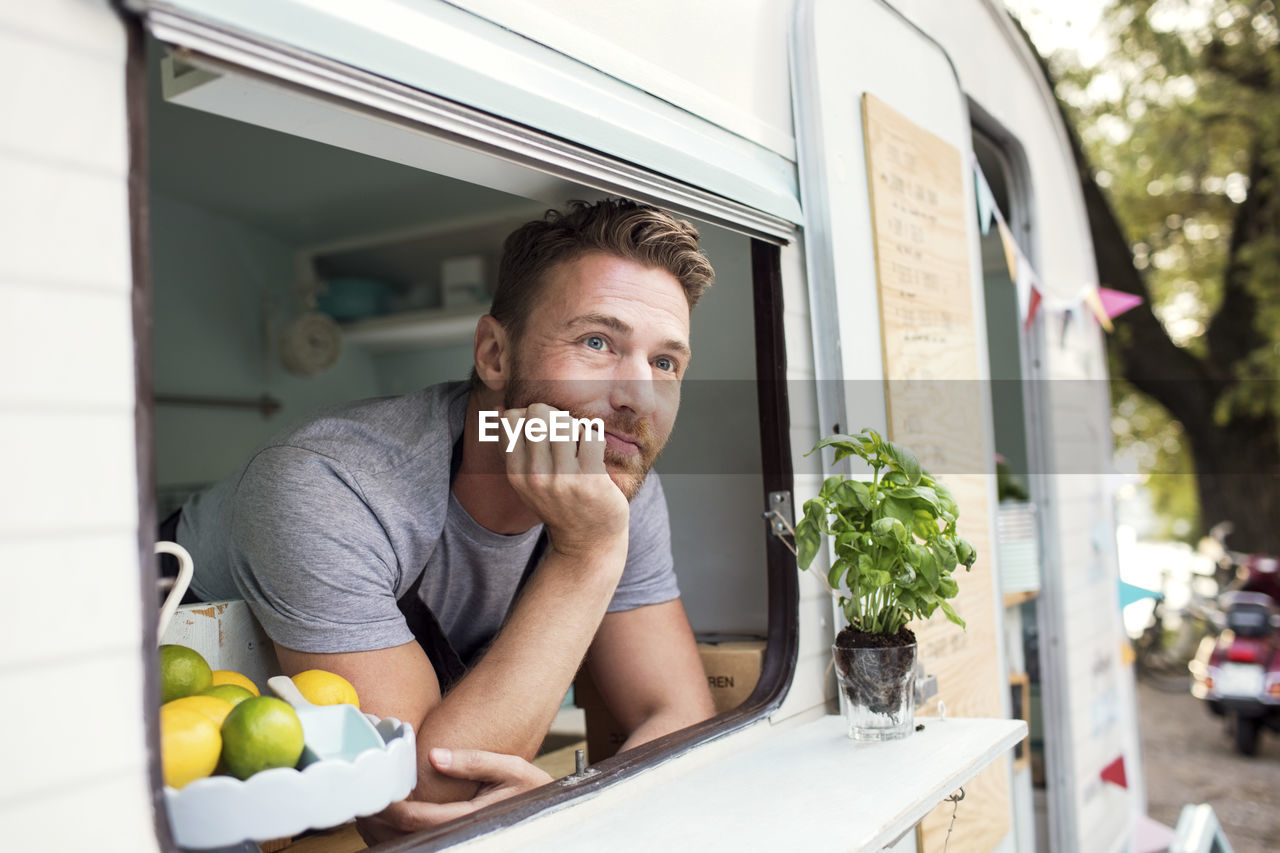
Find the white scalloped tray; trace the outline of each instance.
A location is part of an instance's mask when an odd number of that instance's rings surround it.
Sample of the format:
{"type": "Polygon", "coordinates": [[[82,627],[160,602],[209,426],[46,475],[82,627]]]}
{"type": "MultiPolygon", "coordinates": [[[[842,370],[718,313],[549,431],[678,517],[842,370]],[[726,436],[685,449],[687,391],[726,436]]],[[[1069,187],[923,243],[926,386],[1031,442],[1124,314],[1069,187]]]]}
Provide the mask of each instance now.
{"type": "Polygon", "coordinates": [[[260,841],[295,835],[303,831],[340,825],[356,817],[371,815],[408,796],[417,781],[417,760],[413,727],[393,718],[380,719],[366,714],[384,740],[384,748],[367,750],[349,761],[331,759],[315,762],[303,769],[279,768],[263,771],[243,781],[226,775],[196,780],[179,790],[166,786],[164,792],[174,839],[180,847],[197,849],[230,846],[247,840],[260,841]]]}

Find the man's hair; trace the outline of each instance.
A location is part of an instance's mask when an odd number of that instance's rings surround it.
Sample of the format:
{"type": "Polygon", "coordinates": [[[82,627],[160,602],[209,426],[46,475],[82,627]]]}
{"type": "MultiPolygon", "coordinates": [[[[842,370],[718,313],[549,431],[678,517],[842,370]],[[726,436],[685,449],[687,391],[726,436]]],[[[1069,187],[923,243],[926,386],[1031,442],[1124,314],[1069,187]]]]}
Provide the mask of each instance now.
{"type": "Polygon", "coordinates": [[[489,313],[502,324],[513,341],[520,339],[525,321],[546,285],[545,276],[552,267],[593,252],[603,252],[644,266],[668,271],[683,287],[690,311],[713,281],[715,271],[699,247],[699,231],[690,223],[652,206],[624,199],[607,199],[592,204],[582,201],[570,201],[567,212],[548,210],[543,219],[526,223],[507,237],[499,267],[496,291],[489,313]]]}

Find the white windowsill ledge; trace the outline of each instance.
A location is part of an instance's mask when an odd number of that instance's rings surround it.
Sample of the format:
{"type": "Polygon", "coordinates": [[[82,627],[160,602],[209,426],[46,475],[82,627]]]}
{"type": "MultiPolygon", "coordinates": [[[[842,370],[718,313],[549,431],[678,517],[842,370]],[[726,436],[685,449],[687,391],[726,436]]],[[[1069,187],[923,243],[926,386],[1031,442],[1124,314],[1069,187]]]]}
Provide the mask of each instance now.
{"type": "Polygon", "coordinates": [[[573,806],[533,818],[514,828],[478,838],[464,848],[483,848],[509,834],[519,834],[521,851],[578,851],[735,850],[876,851],[895,842],[941,802],[1028,734],[1021,720],[917,718],[925,728],[902,740],[885,743],[859,743],[847,739],[844,718],[826,715],[816,721],[776,732],[737,752],[640,791],[602,812],[575,815],[573,806]]]}

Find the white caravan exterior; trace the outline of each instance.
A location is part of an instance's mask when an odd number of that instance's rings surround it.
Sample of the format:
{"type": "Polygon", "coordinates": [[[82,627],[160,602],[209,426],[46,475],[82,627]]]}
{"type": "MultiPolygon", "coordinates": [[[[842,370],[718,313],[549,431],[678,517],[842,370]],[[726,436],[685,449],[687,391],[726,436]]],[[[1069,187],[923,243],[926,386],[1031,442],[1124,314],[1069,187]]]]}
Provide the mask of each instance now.
{"type": "MultiPolygon", "coordinates": [[[[750,467],[666,472],[680,579],[695,631],[768,635],[761,686],[741,711],[555,791],[394,849],[546,849],[943,849],[957,787],[984,792],[958,805],[948,850],[1124,851],[1144,802],[1130,669],[1123,659],[1109,472],[1111,451],[1103,335],[1079,303],[1096,279],[1085,212],[1066,132],[1032,54],[994,0],[722,0],[629,2],[442,0],[50,0],[35,7],[0,5],[0,186],[4,187],[0,420],[10,481],[0,520],[0,679],[9,769],[0,785],[0,825],[11,849],[174,850],[158,779],[153,548],[158,485],[214,480],[241,446],[280,426],[166,408],[163,382],[269,392],[294,416],[350,388],[382,393],[431,373],[399,348],[350,336],[328,390],[231,353],[279,315],[257,316],[232,335],[233,314],[271,303],[267,270],[289,279],[294,259],[330,258],[406,235],[468,235],[571,198],[622,193],[669,207],[699,222],[720,275],[713,301],[695,313],[694,341],[707,340],[700,379],[749,386],[764,415],[739,423],[750,467]],[[973,458],[986,581],[972,580],[968,637],[921,645],[948,711],[930,702],[920,735],[853,753],[834,717],[837,691],[828,671],[834,612],[816,579],[800,578],[760,516],[773,492],[797,509],[827,474],[807,450],[832,429],[889,428],[894,369],[882,308],[864,94],[958,155],[971,310],[974,368],[950,376],[978,387],[973,458]],[[1002,428],[1019,437],[1038,520],[1038,592],[1001,589],[993,460],[1002,428]],[[984,230],[971,169],[980,161],[1045,300],[1025,332],[1014,280],[984,230]],[[336,204],[310,184],[277,211],[263,201],[262,176],[330,158],[353,171],[329,176],[348,191],[336,204]],[[1006,683],[1036,668],[1040,731],[1043,780],[1009,749],[1024,733],[1006,683]],[[429,222],[393,216],[418,172],[440,201],[429,222]],[[999,415],[987,381],[1018,379],[1020,411],[999,415]],[[217,294],[247,282],[263,290],[234,308],[217,294]],[[365,208],[352,187],[395,169],[365,208]],[[967,681],[980,684],[986,711],[966,714],[967,681]],[[254,145],[271,142],[285,159],[265,164],[254,145]],[[1120,760],[1127,788],[1102,778],[1120,760]],[[1027,660],[1024,637],[1038,636],[1039,660],[1027,660]],[[970,674],[975,658],[999,683],[970,674]],[[997,323],[993,304],[1016,312],[997,323]]],[[[682,428],[717,425],[715,404],[682,412],[682,428]]],[[[681,446],[676,461],[738,450],[681,446]]],[[[463,346],[466,329],[418,346],[463,346]]],[[[455,370],[459,350],[430,362],[455,370]]]]}

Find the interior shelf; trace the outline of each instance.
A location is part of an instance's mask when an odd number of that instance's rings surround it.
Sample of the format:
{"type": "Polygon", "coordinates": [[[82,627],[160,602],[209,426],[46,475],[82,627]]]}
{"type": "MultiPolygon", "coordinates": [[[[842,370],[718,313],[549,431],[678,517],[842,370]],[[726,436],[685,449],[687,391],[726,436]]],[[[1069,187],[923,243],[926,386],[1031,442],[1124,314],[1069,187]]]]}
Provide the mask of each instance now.
{"type": "Polygon", "coordinates": [[[342,327],[344,342],[361,345],[373,352],[386,352],[414,349],[424,347],[468,343],[472,340],[477,321],[487,310],[486,304],[455,309],[431,309],[403,312],[344,323],[342,327]]]}

